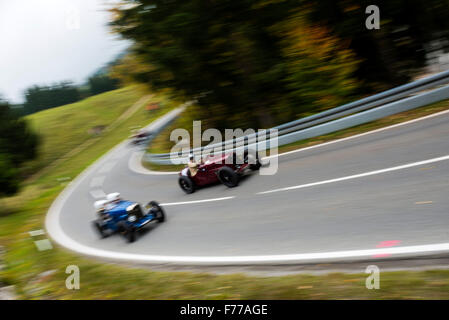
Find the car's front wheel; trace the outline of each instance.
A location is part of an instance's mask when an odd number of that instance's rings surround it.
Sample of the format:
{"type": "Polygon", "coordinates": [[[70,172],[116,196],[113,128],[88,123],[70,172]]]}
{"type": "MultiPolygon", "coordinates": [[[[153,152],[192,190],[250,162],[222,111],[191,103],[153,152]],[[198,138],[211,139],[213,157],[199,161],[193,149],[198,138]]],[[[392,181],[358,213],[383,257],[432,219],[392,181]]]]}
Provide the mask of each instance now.
{"type": "Polygon", "coordinates": [[[159,204],[159,203],[155,201],[151,201],[150,203],[149,201],[149,207],[150,205],[153,211],[154,209],[155,213],[155,219],[160,223],[165,221],[165,213],[163,209],[159,204]]]}
{"type": "Polygon", "coordinates": [[[181,188],[185,193],[190,194],[194,192],[195,191],[195,187],[194,183],[189,177],[185,176],[180,176],[178,181],[181,188]]]}
{"type": "Polygon", "coordinates": [[[237,186],[239,182],[239,176],[229,167],[226,166],[221,168],[218,172],[218,177],[221,183],[230,188],[237,186]]]}
{"type": "Polygon", "coordinates": [[[136,229],[131,225],[130,225],[123,221],[122,221],[118,223],[118,230],[124,235],[128,242],[134,242],[136,239],[136,229]]]}

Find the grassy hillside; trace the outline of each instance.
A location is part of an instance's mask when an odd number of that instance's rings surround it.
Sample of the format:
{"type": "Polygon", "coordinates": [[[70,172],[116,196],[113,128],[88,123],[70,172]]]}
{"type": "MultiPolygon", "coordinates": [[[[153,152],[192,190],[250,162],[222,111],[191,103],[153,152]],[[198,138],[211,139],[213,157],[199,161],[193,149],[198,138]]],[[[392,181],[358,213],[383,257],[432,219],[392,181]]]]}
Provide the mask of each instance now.
{"type": "Polygon", "coordinates": [[[26,117],[32,127],[39,135],[42,141],[39,152],[38,159],[28,164],[28,171],[33,172],[47,165],[58,158],[69,152],[76,147],[98,134],[101,130],[109,125],[141,98],[146,95],[143,88],[138,86],[131,86],[97,95],[75,103],[55,108],[45,110],[26,117]]]}

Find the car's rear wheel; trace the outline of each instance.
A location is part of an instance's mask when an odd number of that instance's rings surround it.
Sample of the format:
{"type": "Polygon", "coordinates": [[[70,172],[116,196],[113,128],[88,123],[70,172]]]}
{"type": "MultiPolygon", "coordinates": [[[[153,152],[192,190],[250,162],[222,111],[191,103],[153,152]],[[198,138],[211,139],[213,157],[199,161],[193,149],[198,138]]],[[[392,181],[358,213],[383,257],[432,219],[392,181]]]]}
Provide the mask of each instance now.
{"type": "Polygon", "coordinates": [[[103,225],[100,221],[96,220],[97,221],[93,221],[93,225],[95,230],[97,231],[101,238],[103,238],[107,237],[107,233],[103,225]]]}
{"type": "Polygon", "coordinates": [[[123,221],[122,221],[118,223],[118,230],[124,235],[128,242],[134,242],[136,239],[136,229],[132,226],[123,221]]]}
{"type": "Polygon", "coordinates": [[[160,223],[165,221],[165,213],[163,209],[159,204],[159,203],[155,201],[151,201],[150,203],[149,201],[149,205],[156,211],[155,215],[155,219],[160,223]]]}
{"type": "Polygon", "coordinates": [[[218,172],[218,177],[221,183],[230,188],[237,186],[239,182],[239,176],[229,167],[226,166],[221,168],[218,172]]]}
{"type": "Polygon", "coordinates": [[[195,191],[195,187],[194,183],[189,177],[185,176],[181,176],[178,181],[180,186],[182,190],[188,194],[190,194],[194,192],[195,191]]]}

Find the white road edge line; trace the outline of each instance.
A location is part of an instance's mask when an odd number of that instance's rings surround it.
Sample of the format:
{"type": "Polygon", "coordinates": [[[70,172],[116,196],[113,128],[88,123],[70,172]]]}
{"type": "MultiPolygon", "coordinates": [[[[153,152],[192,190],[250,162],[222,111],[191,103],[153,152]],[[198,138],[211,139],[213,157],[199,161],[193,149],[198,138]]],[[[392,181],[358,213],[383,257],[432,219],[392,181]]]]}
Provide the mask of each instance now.
{"type": "Polygon", "coordinates": [[[153,175],[169,175],[178,174],[178,172],[173,172],[153,171],[143,167],[142,163],[142,158],[145,152],[143,151],[135,151],[137,152],[133,152],[129,159],[128,164],[128,166],[130,170],[140,174],[153,175]]]}
{"type": "Polygon", "coordinates": [[[297,189],[306,188],[326,184],[343,181],[365,177],[394,171],[401,170],[422,165],[443,161],[449,160],[449,155],[439,157],[417,162],[407,164],[388,168],[367,172],[338,178],[321,181],[300,185],[281,188],[260,192],[256,194],[265,194],[283,191],[287,191],[297,189]]]}
{"type": "Polygon", "coordinates": [[[163,203],[160,204],[163,206],[172,206],[176,205],[193,204],[198,203],[211,202],[218,201],[227,200],[235,198],[235,196],[227,196],[229,197],[216,198],[200,200],[187,201],[181,202],[163,203]]]}
{"type": "Polygon", "coordinates": [[[349,140],[376,133],[391,129],[410,124],[420,121],[435,117],[449,113],[449,110],[445,110],[440,112],[435,113],[415,119],[381,128],[351,136],[315,145],[299,149],[290,151],[275,155],[268,156],[261,159],[269,159],[278,156],[283,156],[299,152],[303,152],[308,150],[317,148],[349,140]]]}

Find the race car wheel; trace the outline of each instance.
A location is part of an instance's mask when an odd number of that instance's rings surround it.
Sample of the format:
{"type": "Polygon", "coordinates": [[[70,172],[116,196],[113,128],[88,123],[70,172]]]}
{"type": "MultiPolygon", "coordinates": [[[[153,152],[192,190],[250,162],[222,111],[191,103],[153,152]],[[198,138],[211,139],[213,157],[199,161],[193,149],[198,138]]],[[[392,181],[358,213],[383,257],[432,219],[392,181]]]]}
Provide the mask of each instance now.
{"type": "Polygon", "coordinates": [[[221,168],[218,172],[218,177],[221,183],[230,188],[237,186],[239,182],[239,176],[229,167],[226,166],[221,168]]]}
{"type": "Polygon", "coordinates": [[[126,222],[122,221],[118,223],[118,230],[124,235],[128,242],[134,242],[136,238],[136,231],[134,227],[127,224],[126,222]]]}
{"type": "Polygon", "coordinates": [[[107,236],[107,235],[106,231],[102,225],[100,221],[95,221],[94,220],[93,225],[95,229],[96,230],[97,230],[101,237],[102,238],[108,237],[107,236]]]}
{"type": "Polygon", "coordinates": [[[148,204],[153,208],[151,209],[156,211],[155,218],[159,223],[164,222],[165,220],[165,213],[163,209],[159,204],[159,203],[155,201],[152,201],[148,204]]]}
{"type": "Polygon", "coordinates": [[[131,243],[135,241],[136,237],[136,231],[133,227],[129,228],[125,235],[126,239],[131,243]]]}
{"type": "Polygon", "coordinates": [[[180,176],[178,182],[179,180],[179,184],[182,190],[188,194],[190,194],[194,192],[195,191],[195,187],[194,183],[190,178],[185,176],[180,176]]]}

